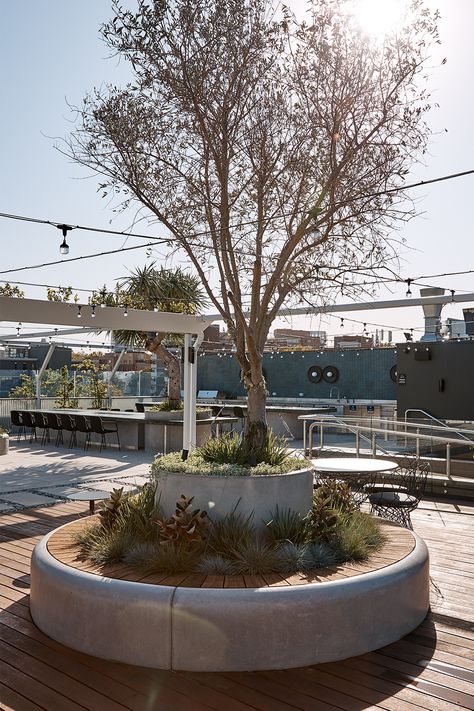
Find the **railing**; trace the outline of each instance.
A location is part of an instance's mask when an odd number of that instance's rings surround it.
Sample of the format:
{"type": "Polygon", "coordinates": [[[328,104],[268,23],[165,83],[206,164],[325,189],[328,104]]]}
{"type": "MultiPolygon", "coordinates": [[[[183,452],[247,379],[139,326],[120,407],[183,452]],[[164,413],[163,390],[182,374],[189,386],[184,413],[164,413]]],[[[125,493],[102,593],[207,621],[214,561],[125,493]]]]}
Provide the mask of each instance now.
{"type": "MultiPolygon", "coordinates": [[[[446,428],[456,433],[460,433],[463,431],[451,427],[451,426],[435,417],[429,413],[424,410],[416,408],[410,408],[405,411],[405,424],[408,424],[407,413],[420,413],[424,415],[428,418],[439,424],[441,427],[446,428]]],[[[469,438],[461,434],[464,439],[468,439],[469,438]]]]}
{"type": "Polygon", "coordinates": [[[405,421],[389,420],[378,418],[370,418],[367,424],[360,424],[360,417],[358,423],[351,422],[351,418],[342,418],[328,415],[320,417],[313,416],[305,421],[303,446],[305,454],[311,454],[313,450],[313,433],[315,428],[320,428],[319,449],[324,449],[324,437],[326,429],[345,429],[355,434],[355,442],[356,456],[360,456],[360,442],[362,438],[371,442],[371,449],[374,457],[378,449],[385,454],[393,454],[377,445],[376,436],[382,434],[386,440],[389,429],[394,430],[390,433],[395,437],[395,442],[399,439],[406,439],[414,444],[416,456],[420,457],[420,443],[424,441],[434,444],[438,444],[446,448],[446,476],[451,476],[451,448],[453,444],[461,444],[474,447],[474,430],[462,429],[452,430],[458,437],[433,434],[433,431],[447,431],[442,426],[436,427],[421,424],[411,425],[405,421]],[[424,429],[429,429],[430,433],[419,432],[424,429]],[[374,424],[378,422],[384,423],[382,427],[374,424]],[[310,420],[308,432],[306,430],[306,424],[310,420]],[[370,433],[370,437],[360,434],[362,433],[370,433]],[[412,426],[416,432],[409,431],[412,426]]]}

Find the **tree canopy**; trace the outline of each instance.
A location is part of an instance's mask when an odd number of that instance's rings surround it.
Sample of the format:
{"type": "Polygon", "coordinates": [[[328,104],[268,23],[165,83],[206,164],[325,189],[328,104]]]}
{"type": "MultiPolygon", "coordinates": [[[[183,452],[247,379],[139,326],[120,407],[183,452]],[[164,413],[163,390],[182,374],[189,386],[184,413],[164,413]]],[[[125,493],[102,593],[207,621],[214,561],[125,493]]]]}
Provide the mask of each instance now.
{"type": "Polygon", "coordinates": [[[393,229],[413,214],[413,206],[400,189],[412,164],[423,156],[429,135],[424,116],[430,107],[425,86],[426,66],[432,44],[438,41],[435,13],[431,14],[420,0],[412,0],[406,22],[399,32],[378,42],[363,34],[347,10],[346,0],[309,0],[305,17],[299,20],[284,6],[277,10],[268,0],[137,0],[137,10],[130,11],[113,2],[114,18],[101,28],[107,47],[130,63],[133,80],[124,88],[109,86],[89,94],[79,112],[80,125],[69,141],[68,154],[101,176],[101,191],[119,196],[123,206],[138,205],[167,231],[171,252],[183,252],[233,339],[249,400],[249,425],[265,430],[265,384],[260,359],[271,325],[283,304],[323,302],[334,298],[337,289],[353,295],[366,291],[377,273],[396,262],[399,245],[393,229]]]}

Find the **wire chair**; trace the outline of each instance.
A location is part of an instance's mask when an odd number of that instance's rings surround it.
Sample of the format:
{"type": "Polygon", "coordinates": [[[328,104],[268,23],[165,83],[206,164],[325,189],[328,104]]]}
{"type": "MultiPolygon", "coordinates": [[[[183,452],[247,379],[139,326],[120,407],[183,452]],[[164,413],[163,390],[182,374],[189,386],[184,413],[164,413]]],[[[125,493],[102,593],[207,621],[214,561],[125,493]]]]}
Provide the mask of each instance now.
{"type": "Polygon", "coordinates": [[[430,466],[427,462],[423,462],[418,459],[414,459],[397,469],[397,477],[392,486],[387,482],[380,488],[369,494],[369,501],[372,513],[412,529],[411,514],[418,506],[425,493],[430,466]]]}

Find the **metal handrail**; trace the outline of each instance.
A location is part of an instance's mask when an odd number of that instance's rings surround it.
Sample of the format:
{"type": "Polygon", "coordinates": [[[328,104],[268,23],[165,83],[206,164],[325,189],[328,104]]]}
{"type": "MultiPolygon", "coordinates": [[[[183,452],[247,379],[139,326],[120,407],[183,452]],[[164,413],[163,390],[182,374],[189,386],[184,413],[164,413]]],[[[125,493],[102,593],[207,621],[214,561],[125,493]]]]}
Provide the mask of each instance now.
{"type": "MultiPolygon", "coordinates": [[[[304,451],[305,455],[312,452],[312,434],[314,427],[319,426],[321,430],[320,450],[323,448],[323,431],[324,425],[344,427],[356,432],[356,455],[359,456],[359,444],[360,432],[371,432],[373,439],[373,455],[375,456],[375,448],[374,435],[377,433],[385,434],[387,429],[373,426],[355,425],[348,426],[347,421],[343,418],[339,418],[329,415],[319,418],[315,416],[311,417],[311,423],[308,434],[308,438],[304,437],[304,451]]],[[[459,439],[451,437],[442,437],[434,435],[428,436],[424,434],[408,432],[403,433],[397,432],[396,434],[401,434],[408,439],[414,440],[416,444],[416,453],[418,457],[420,453],[419,446],[421,440],[428,440],[431,442],[438,442],[446,446],[446,474],[449,478],[451,474],[451,444],[459,444],[459,439]]],[[[398,421],[394,421],[386,420],[385,423],[400,424],[398,421]]],[[[474,439],[471,440],[467,439],[467,442],[474,447],[474,439]]],[[[304,419],[303,415],[300,419],[304,419]]]]}
{"type": "MultiPolygon", "coordinates": [[[[407,422],[407,414],[410,412],[417,412],[427,416],[427,417],[440,424],[444,428],[454,431],[458,434],[464,439],[469,440],[469,438],[464,435],[462,430],[457,430],[451,427],[444,422],[433,416],[429,413],[422,409],[416,408],[410,408],[405,410],[404,420],[406,425],[410,423],[407,422]]],[[[424,424],[416,426],[429,427],[431,425],[422,425],[424,424]]]]}

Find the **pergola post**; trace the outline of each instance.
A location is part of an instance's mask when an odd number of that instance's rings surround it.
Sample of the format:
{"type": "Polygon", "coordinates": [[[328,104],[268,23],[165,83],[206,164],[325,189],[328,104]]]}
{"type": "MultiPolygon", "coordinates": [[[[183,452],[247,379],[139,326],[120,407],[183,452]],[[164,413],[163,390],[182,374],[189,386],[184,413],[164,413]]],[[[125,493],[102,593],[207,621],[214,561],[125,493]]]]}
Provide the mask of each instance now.
{"type": "Polygon", "coordinates": [[[49,347],[40,369],[37,374],[36,383],[36,407],[41,410],[41,384],[43,375],[50,361],[52,355],[55,349],[56,344],[52,343],[49,346],[49,347]]]}
{"type": "Polygon", "coordinates": [[[197,335],[192,348],[192,361],[190,365],[190,390],[189,394],[190,412],[190,444],[192,449],[196,448],[196,408],[197,386],[197,356],[199,348],[204,338],[204,334],[202,333],[197,335]]]}
{"type": "Polygon", "coordinates": [[[107,384],[107,396],[108,406],[111,407],[112,401],[112,380],[115,374],[116,373],[125,353],[126,349],[124,347],[120,352],[116,361],[110,373],[107,384]]]}
{"type": "MultiPolygon", "coordinates": [[[[187,459],[188,454],[191,448],[191,434],[193,425],[192,418],[190,397],[191,387],[191,367],[190,358],[191,338],[191,334],[184,334],[183,364],[183,388],[184,392],[183,403],[183,445],[182,456],[183,460],[187,459]]],[[[194,428],[195,426],[195,407],[194,409],[194,428]]]]}

